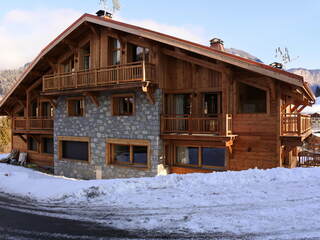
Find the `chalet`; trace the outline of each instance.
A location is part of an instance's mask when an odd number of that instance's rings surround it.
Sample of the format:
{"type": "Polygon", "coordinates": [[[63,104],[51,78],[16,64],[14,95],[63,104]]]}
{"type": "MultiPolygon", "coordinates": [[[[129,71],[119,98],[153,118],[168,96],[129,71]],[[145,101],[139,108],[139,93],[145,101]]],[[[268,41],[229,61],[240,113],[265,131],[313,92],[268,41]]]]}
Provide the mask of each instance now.
{"type": "Polygon", "coordinates": [[[44,166],[54,167],[55,174],[84,179],[155,176],[159,165],[164,166],[171,173],[206,172],[255,168],[294,167],[300,147],[311,132],[311,117],[300,114],[304,107],[314,104],[315,98],[311,90],[302,77],[270,66],[227,53],[219,39],[213,39],[208,47],[164,34],[99,16],[84,14],[45,48],[38,55],[0,104],[0,115],[9,116],[12,121],[12,147],[28,153],[28,161],[44,166]]]}

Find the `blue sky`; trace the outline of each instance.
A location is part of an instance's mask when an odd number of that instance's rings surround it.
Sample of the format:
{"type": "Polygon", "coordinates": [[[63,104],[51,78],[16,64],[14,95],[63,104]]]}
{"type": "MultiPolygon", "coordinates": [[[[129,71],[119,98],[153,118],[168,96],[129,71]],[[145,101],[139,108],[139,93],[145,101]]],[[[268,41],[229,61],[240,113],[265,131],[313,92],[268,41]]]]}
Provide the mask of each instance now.
{"type": "MultiPolygon", "coordinates": [[[[320,1],[314,0],[306,0],[302,1],[294,0],[270,1],[244,0],[225,0],[221,1],[211,0],[148,0],[120,0],[122,8],[118,15],[118,19],[173,34],[195,41],[207,44],[211,38],[218,37],[224,40],[225,46],[244,50],[256,56],[268,64],[275,61],[274,52],[277,47],[288,47],[291,57],[300,57],[286,67],[302,67],[311,69],[320,68],[320,63],[319,59],[320,51],[319,41],[320,37],[319,25],[320,13],[320,1]]],[[[12,39],[21,38],[26,38],[31,42],[39,42],[34,48],[22,47],[23,42],[18,43],[19,52],[16,57],[11,59],[13,65],[15,61],[19,64],[26,60],[32,59],[43,46],[55,35],[83,13],[94,13],[99,7],[99,0],[66,0],[44,1],[37,0],[21,1],[5,1],[1,3],[0,14],[0,43],[4,48],[12,48],[14,53],[15,43],[12,39]],[[32,19],[32,12],[36,12],[34,19],[43,19],[29,25],[22,21],[12,23],[12,16],[15,11],[27,12],[32,19]],[[40,15],[48,13],[48,28],[44,17],[40,15]],[[35,25],[39,33],[27,28],[35,25]],[[51,30],[50,32],[41,38],[41,29],[45,32],[51,30]],[[14,36],[9,39],[1,39],[10,34],[14,36]],[[52,14],[64,9],[64,14],[52,14]],[[27,55],[23,55],[20,51],[25,51],[27,55]],[[57,24],[52,16],[56,16],[57,24]],[[24,32],[30,32],[29,36],[24,32]],[[34,35],[34,41],[30,35],[34,35]],[[38,25],[41,20],[41,25],[38,25]]],[[[3,68],[12,65],[0,65],[3,68]]]]}

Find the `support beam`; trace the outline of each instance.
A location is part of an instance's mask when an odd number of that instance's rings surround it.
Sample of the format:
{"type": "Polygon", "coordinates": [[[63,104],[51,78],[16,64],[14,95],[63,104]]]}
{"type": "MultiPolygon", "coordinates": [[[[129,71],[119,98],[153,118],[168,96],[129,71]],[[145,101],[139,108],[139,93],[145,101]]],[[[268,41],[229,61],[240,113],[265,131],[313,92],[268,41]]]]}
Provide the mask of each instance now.
{"type": "Polygon", "coordinates": [[[154,95],[153,97],[154,90],[155,89],[149,86],[150,85],[150,81],[146,81],[144,86],[142,86],[142,89],[144,93],[146,93],[147,98],[150,103],[150,104],[154,104],[155,102],[154,95]]]}
{"type": "Polygon", "coordinates": [[[50,103],[55,109],[57,106],[57,104],[56,99],[55,99],[52,97],[47,97],[49,102],[50,102],[50,103]]]}
{"type": "Polygon", "coordinates": [[[58,72],[58,66],[57,62],[52,59],[48,57],[46,57],[42,58],[46,61],[47,61],[47,62],[50,66],[52,68],[53,72],[58,72]]]}
{"type": "Polygon", "coordinates": [[[95,28],[97,27],[95,27],[91,24],[87,22],[85,22],[85,25],[88,26],[92,33],[96,36],[100,35],[99,34],[97,29],[95,28]]]}
{"type": "Polygon", "coordinates": [[[192,57],[185,53],[183,53],[180,51],[174,51],[167,49],[162,49],[162,53],[169,56],[185,61],[187,61],[200,66],[211,69],[216,71],[223,72],[229,72],[231,71],[226,68],[225,68],[220,65],[208,62],[194,57],[192,57]]]}
{"type": "Polygon", "coordinates": [[[294,105],[294,107],[290,109],[292,111],[290,112],[295,112],[299,107],[301,105],[294,105]]]}
{"type": "Polygon", "coordinates": [[[98,94],[93,92],[85,92],[84,95],[90,98],[91,102],[97,106],[98,108],[100,105],[100,103],[98,98],[98,94]]]}
{"type": "Polygon", "coordinates": [[[301,113],[307,106],[306,105],[302,105],[297,111],[299,113],[301,113]]]}
{"type": "Polygon", "coordinates": [[[27,143],[27,139],[23,137],[24,136],[20,134],[16,135],[25,143],[27,143]]]}

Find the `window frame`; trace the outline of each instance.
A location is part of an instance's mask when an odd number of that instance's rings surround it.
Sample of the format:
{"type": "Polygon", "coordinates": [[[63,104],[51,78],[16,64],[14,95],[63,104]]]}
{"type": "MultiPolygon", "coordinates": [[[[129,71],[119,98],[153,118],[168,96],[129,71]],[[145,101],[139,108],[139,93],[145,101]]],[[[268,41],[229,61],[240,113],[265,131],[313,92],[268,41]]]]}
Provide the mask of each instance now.
{"type": "Polygon", "coordinates": [[[112,106],[112,115],[115,116],[131,116],[135,115],[136,102],[135,95],[136,94],[131,93],[128,93],[124,94],[115,94],[111,96],[112,100],[111,102],[112,106]],[[133,100],[132,105],[133,103],[132,109],[132,113],[124,114],[120,114],[120,112],[119,107],[120,109],[119,99],[121,99],[122,98],[132,98],[133,100]]]}
{"type": "Polygon", "coordinates": [[[128,167],[143,170],[149,170],[151,167],[151,146],[149,140],[144,140],[122,139],[106,139],[106,165],[112,165],[117,166],[128,167]],[[129,146],[130,156],[130,158],[129,163],[123,162],[119,162],[115,161],[114,156],[114,146],[116,145],[129,146]],[[133,157],[134,153],[133,152],[133,148],[134,146],[138,146],[147,147],[147,163],[145,164],[136,164],[132,161],[134,161],[133,157]]]}
{"type": "Polygon", "coordinates": [[[91,139],[88,137],[82,137],[64,136],[58,136],[58,160],[61,161],[71,161],[85,163],[90,164],[91,162],[91,139]],[[63,158],[63,147],[62,145],[63,141],[83,142],[89,143],[88,144],[88,160],[83,160],[67,158],[63,158]]]}
{"type": "Polygon", "coordinates": [[[256,84],[242,80],[239,80],[236,84],[236,94],[235,103],[236,108],[235,110],[236,114],[247,115],[269,115],[270,113],[270,89],[266,87],[260,86],[256,84]],[[244,84],[261,90],[266,92],[266,112],[256,113],[258,112],[252,113],[244,113],[240,112],[240,93],[239,88],[240,84],[244,84]]]}
{"type": "Polygon", "coordinates": [[[174,144],[173,147],[173,166],[182,167],[189,167],[203,169],[219,169],[224,170],[222,169],[227,169],[228,165],[228,150],[226,147],[216,146],[202,145],[200,146],[196,144],[188,144],[180,143],[178,144],[174,144]],[[203,165],[202,154],[202,149],[205,148],[210,148],[225,149],[224,160],[224,166],[217,166],[203,165]],[[189,164],[182,164],[177,162],[177,148],[180,147],[193,147],[198,148],[198,163],[197,165],[189,164]]]}
{"type": "Polygon", "coordinates": [[[85,97],[81,96],[79,97],[70,97],[66,99],[67,113],[67,117],[84,117],[85,115],[85,97]],[[80,107],[82,104],[82,114],[78,115],[72,115],[70,111],[71,111],[70,104],[71,101],[80,101],[80,107]]]}

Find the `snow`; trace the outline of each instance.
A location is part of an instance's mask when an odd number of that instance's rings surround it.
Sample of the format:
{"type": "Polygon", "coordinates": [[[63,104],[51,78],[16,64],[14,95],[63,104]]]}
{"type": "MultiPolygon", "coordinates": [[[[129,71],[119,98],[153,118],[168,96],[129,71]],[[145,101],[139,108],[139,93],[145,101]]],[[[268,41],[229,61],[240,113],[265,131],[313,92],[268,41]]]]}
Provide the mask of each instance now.
{"type": "Polygon", "coordinates": [[[289,169],[279,168],[267,170],[254,169],[237,172],[220,172],[208,174],[170,175],[151,178],[99,180],[79,180],[53,176],[37,172],[30,169],[0,163],[0,192],[2,192],[35,199],[41,202],[57,203],[66,205],[81,206],[81,211],[96,211],[92,220],[115,227],[130,229],[145,229],[149,230],[160,229],[168,231],[211,232],[223,232],[237,234],[259,234],[265,239],[289,239],[320,236],[320,190],[320,168],[303,168],[289,169]]]}
{"type": "Polygon", "coordinates": [[[303,111],[304,114],[307,114],[320,113],[320,97],[317,97],[316,100],[315,104],[310,107],[311,106],[306,107],[303,111]]]}

